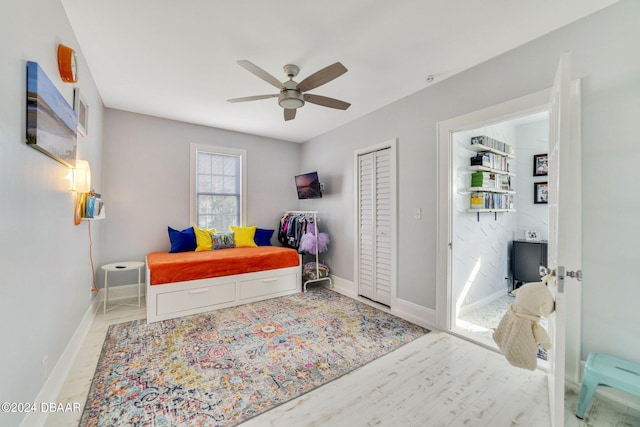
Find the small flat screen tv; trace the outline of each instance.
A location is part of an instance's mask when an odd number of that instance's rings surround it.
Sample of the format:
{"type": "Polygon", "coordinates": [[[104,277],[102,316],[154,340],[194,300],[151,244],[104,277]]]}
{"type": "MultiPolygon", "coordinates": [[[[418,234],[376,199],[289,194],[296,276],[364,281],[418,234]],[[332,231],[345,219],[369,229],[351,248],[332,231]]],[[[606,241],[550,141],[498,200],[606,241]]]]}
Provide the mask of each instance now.
{"type": "Polygon", "coordinates": [[[296,175],[295,180],[298,197],[300,199],[306,199],[321,198],[322,196],[320,185],[317,172],[311,172],[306,174],[296,175]]]}

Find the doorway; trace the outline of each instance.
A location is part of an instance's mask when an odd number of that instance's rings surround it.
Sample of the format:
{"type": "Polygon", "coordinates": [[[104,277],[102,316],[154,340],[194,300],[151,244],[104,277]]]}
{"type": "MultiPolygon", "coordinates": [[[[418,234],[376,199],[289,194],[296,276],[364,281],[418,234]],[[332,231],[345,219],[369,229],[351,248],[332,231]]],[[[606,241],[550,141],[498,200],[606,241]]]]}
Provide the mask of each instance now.
{"type": "MultiPolygon", "coordinates": [[[[545,157],[548,150],[549,122],[547,110],[451,133],[453,153],[451,171],[457,187],[453,195],[452,230],[451,305],[451,331],[487,346],[497,348],[492,337],[493,332],[515,298],[512,291],[524,281],[539,281],[538,265],[545,265],[546,248],[549,226],[549,211],[547,205],[536,198],[535,185],[546,185],[547,179],[540,169],[534,176],[534,161],[545,157]],[[484,136],[495,145],[492,152],[469,150],[478,136],[484,136]],[[486,199],[486,210],[471,206],[470,198],[479,195],[486,199]],[[528,265],[528,276],[522,276],[519,270],[525,270],[528,265]],[[485,166],[470,165],[483,161],[485,166]],[[473,182],[484,178],[484,183],[473,182]],[[537,251],[539,257],[531,257],[537,251]]],[[[539,356],[545,360],[545,353],[542,349],[539,356]]]]}
{"type": "MultiPolygon", "coordinates": [[[[553,88],[545,90],[438,123],[438,233],[436,305],[438,326],[454,334],[452,310],[455,298],[452,285],[454,236],[455,197],[459,190],[459,171],[454,169],[454,152],[453,133],[479,128],[510,119],[550,110],[550,147],[564,147],[561,160],[557,155],[559,148],[548,154],[551,175],[546,196],[535,196],[539,201],[548,197],[550,211],[549,218],[549,266],[554,276],[556,312],[549,317],[549,330],[553,347],[547,367],[549,382],[549,398],[553,424],[561,425],[563,416],[562,405],[564,394],[565,378],[578,382],[580,366],[580,293],[578,286],[570,286],[568,292],[564,285],[564,264],[581,266],[580,254],[581,250],[566,250],[580,243],[580,191],[566,191],[580,181],[580,80],[569,81],[570,69],[570,53],[565,53],[561,56],[553,88]],[[562,223],[564,244],[559,246],[560,234],[559,219],[562,223]],[[562,264],[555,259],[557,252],[562,255],[562,264]],[[559,199],[567,209],[561,211],[559,199]],[[559,188],[564,188],[559,198],[559,188]]],[[[474,274],[480,274],[482,262],[479,258],[473,270],[474,274]]],[[[488,214],[497,218],[498,213],[492,211],[488,214]]]]}
{"type": "Polygon", "coordinates": [[[438,173],[439,246],[447,249],[438,251],[437,319],[439,327],[489,348],[497,349],[492,337],[493,331],[513,300],[509,293],[513,286],[511,275],[510,258],[512,242],[517,239],[525,240],[525,231],[536,230],[536,240],[545,240],[548,232],[548,211],[544,205],[533,203],[534,191],[533,182],[544,182],[544,176],[533,177],[533,156],[546,153],[548,141],[548,107],[549,91],[545,90],[520,98],[438,123],[438,158],[440,167],[438,173]],[[507,164],[493,168],[509,172],[500,177],[486,174],[482,178],[494,180],[488,184],[503,190],[485,196],[493,201],[485,209],[471,210],[471,194],[475,189],[471,184],[470,158],[479,154],[468,149],[474,136],[485,136],[507,144],[499,147],[510,155],[507,164]]]}

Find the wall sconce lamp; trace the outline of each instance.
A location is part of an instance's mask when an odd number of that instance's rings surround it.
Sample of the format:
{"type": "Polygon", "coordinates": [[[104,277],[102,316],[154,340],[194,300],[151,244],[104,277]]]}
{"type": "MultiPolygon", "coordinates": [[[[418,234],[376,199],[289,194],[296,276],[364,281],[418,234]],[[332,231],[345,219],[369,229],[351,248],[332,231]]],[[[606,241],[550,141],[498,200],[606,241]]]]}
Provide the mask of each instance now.
{"type": "Polygon", "coordinates": [[[91,190],[91,172],[89,162],[85,160],[76,160],[76,166],[73,170],[73,180],[72,191],[76,191],[76,200],[74,212],[74,221],[75,225],[80,225],[82,218],[82,201],[91,190]]]}

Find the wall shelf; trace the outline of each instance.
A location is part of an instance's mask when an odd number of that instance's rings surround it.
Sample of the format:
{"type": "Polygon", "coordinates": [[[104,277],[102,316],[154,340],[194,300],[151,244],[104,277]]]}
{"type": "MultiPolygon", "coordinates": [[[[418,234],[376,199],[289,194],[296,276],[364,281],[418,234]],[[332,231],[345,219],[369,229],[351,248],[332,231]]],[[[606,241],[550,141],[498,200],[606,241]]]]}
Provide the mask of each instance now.
{"type": "Polygon", "coordinates": [[[467,211],[465,212],[472,213],[476,213],[477,215],[477,220],[479,223],[480,219],[480,213],[494,213],[494,220],[497,220],[497,213],[512,212],[516,212],[516,210],[514,209],[474,209],[470,208],[465,210],[467,211]]]}
{"type": "MultiPolygon", "coordinates": [[[[470,192],[487,192],[505,194],[515,194],[517,193],[513,190],[506,190],[494,188],[486,187],[470,187],[466,189],[470,192]]],[[[474,211],[478,209],[473,209],[474,211]]]]}
{"type": "Polygon", "coordinates": [[[82,221],[92,221],[105,219],[106,217],[105,207],[103,206],[99,215],[95,217],[91,218],[85,217],[81,217],[82,221]]]}
{"type": "Polygon", "coordinates": [[[466,169],[472,172],[470,186],[466,188],[469,193],[469,208],[467,212],[476,212],[478,221],[480,221],[480,213],[493,212],[495,220],[497,220],[497,212],[513,212],[515,196],[516,192],[512,189],[511,177],[515,177],[514,173],[509,172],[510,166],[509,161],[516,157],[509,153],[513,151],[511,145],[486,136],[471,137],[471,144],[465,148],[478,154],[470,159],[470,164],[466,169]],[[498,147],[500,150],[491,147],[498,147]]]}
{"type": "Polygon", "coordinates": [[[467,147],[469,150],[477,152],[489,152],[503,156],[512,159],[516,157],[514,155],[498,150],[494,149],[485,145],[479,144],[472,144],[467,147]]]}
{"type": "Polygon", "coordinates": [[[476,166],[467,166],[467,170],[475,172],[479,171],[505,175],[511,176],[515,176],[515,173],[505,171],[497,169],[495,169],[484,166],[474,165],[476,166]]]}

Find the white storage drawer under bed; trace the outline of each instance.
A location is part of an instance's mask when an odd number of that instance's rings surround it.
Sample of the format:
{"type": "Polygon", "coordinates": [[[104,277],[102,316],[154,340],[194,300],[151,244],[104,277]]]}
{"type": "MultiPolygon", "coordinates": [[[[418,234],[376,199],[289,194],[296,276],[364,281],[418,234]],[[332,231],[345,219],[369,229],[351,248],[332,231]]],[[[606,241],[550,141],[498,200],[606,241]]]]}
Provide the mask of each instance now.
{"type": "Polygon", "coordinates": [[[235,281],[231,283],[220,285],[195,288],[186,290],[161,293],[157,295],[157,306],[156,313],[160,315],[205,307],[211,307],[212,309],[217,305],[232,302],[235,298],[235,281]]]}
{"type": "Polygon", "coordinates": [[[240,281],[240,299],[243,300],[253,298],[260,296],[265,296],[286,291],[295,290],[297,285],[297,274],[289,274],[287,275],[273,276],[250,280],[240,281]]]}
{"type": "Polygon", "coordinates": [[[289,267],[278,269],[205,279],[157,285],[150,285],[149,281],[150,273],[147,263],[147,281],[146,288],[147,310],[147,322],[154,322],[238,305],[291,294],[301,291],[301,281],[300,266],[289,267]]]}

